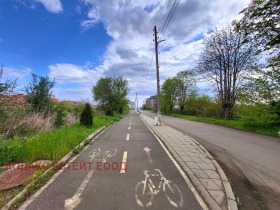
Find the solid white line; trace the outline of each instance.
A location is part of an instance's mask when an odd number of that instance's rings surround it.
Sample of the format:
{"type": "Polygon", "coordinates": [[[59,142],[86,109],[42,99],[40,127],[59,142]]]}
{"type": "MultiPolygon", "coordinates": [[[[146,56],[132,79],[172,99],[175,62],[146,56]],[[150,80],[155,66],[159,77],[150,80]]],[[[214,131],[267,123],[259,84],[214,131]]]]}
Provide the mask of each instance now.
{"type": "Polygon", "coordinates": [[[177,162],[173,157],[169,151],[166,147],[158,137],[155,133],[143,119],[141,118],[142,121],[148,128],[153,134],[160,144],[165,151],[176,167],[184,179],[190,189],[194,195],[198,202],[202,208],[204,210],[209,210],[207,206],[203,200],[200,196],[197,191],[192,184],[185,173],[181,168],[177,162]]]}
{"type": "Polygon", "coordinates": [[[126,150],[123,154],[123,159],[122,160],[120,173],[125,173],[126,172],[126,168],[127,156],[127,152],[126,150]]]}
{"type": "Polygon", "coordinates": [[[128,141],[130,136],[130,134],[127,134],[126,140],[128,141]]]}

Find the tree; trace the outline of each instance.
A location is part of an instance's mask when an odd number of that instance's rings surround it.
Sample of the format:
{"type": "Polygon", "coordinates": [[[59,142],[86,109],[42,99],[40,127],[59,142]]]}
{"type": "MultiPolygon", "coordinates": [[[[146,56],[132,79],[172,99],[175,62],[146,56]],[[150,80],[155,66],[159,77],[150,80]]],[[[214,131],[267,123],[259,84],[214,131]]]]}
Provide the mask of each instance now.
{"type": "Polygon", "coordinates": [[[255,48],[251,42],[245,42],[246,37],[241,33],[237,33],[233,31],[230,27],[221,30],[217,30],[209,37],[204,40],[204,49],[200,56],[197,66],[197,71],[200,73],[214,85],[218,94],[221,105],[224,110],[224,117],[226,120],[229,119],[231,112],[236,100],[238,91],[237,91],[240,86],[240,84],[244,78],[245,74],[249,72],[254,64],[255,58],[254,56],[256,52],[255,48]]]}
{"type": "Polygon", "coordinates": [[[81,125],[88,126],[92,126],[93,122],[93,115],[91,107],[89,103],[86,103],[83,111],[81,114],[80,121],[81,125]]]}
{"type": "Polygon", "coordinates": [[[11,81],[12,80],[1,81],[3,74],[3,70],[4,66],[5,65],[1,64],[0,69],[0,101],[2,101],[2,98],[1,100],[2,95],[9,95],[13,92],[17,85],[17,80],[11,81]]]}
{"type": "Polygon", "coordinates": [[[55,127],[58,127],[56,128],[63,126],[65,124],[65,120],[66,116],[65,109],[63,106],[58,106],[55,108],[56,114],[56,115],[54,123],[55,127]]]}
{"type": "Polygon", "coordinates": [[[128,81],[121,76],[116,76],[118,77],[113,77],[101,78],[97,81],[96,85],[92,88],[93,97],[94,99],[106,113],[108,112],[112,113],[112,111],[119,112],[117,113],[122,112],[122,111],[129,102],[126,98],[129,92],[128,81]]]}
{"type": "Polygon", "coordinates": [[[170,113],[172,113],[173,109],[176,104],[178,95],[178,86],[179,82],[180,82],[178,78],[174,77],[166,80],[162,86],[162,91],[161,89],[163,103],[162,106],[163,110],[164,109],[166,108],[165,112],[170,113]]]}
{"type": "Polygon", "coordinates": [[[177,87],[178,85],[178,102],[180,109],[180,113],[183,113],[185,104],[188,96],[190,94],[194,91],[196,81],[195,80],[193,73],[189,71],[181,71],[177,73],[176,77],[179,81],[177,87]]]}
{"type": "Polygon", "coordinates": [[[235,30],[245,32],[245,35],[254,39],[259,49],[258,52],[262,52],[268,50],[272,52],[276,52],[277,53],[276,57],[275,54],[269,61],[270,65],[275,65],[279,67],[280,61],[280,29],[279,25],[280,21],[280,0],[252,0],[248,7],[247,7],[240,12],[245,16],[239,21],[234,21],[235,30]]]}
{"type": "Polygon", "coordinates": [[[54,86],[54,82],[56,81],[50,81],[49,77],[43,77],[32,74],[33,79],[32,80],[28,85],[24,87],[24,91],[26,92],[27,96],[27,101],[35,111],[40,112],[49,110],[51,106],[51,102],[52,92],[51,90],[54,86]]]}

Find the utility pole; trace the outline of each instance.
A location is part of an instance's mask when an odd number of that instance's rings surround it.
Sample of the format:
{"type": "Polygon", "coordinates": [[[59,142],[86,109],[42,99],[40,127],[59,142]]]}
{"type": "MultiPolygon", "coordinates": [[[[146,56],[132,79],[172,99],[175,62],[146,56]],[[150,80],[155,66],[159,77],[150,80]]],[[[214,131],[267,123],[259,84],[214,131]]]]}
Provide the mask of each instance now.
{"type": "Polygon", "coordinates": [[[136,102],[137,112],[138,110],[138,102],[137,91],[136,93],[136,102]]]}
{"type": "Polygon", "coordinates": [[[156,123],[157,126],[161,125],[160,114],[160,85],[159,74],[159,70],[158,53],[158,46],[159,42],[160,42],[165,40],[162,40],[158,42],[157,37],[157,29],[155,25],[154,28],[154,36],[155,48],[156,64],[156,69],[157,85],[157,118],[155,119],[156,123]]]}

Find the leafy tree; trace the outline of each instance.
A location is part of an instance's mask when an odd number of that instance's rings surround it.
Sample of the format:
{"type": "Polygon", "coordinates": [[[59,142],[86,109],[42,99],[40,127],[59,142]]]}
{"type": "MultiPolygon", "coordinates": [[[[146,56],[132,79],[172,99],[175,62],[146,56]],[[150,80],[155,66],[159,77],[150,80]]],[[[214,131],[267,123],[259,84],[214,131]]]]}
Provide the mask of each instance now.
{"type": "Polygon", "coordinates": [[[0,69],[0,103],[2,100],[2,95],[9,95],[13,92],[17,85],[17,80],[11,81],[12,80],[1,81],[3,74],[3,70],[4,66],[5,65],[1,64],[0,69]]]}
{"type": "Polygon", "coordinates": [[[45,76],[47,77],[38,76],[34,74],[32,74],[33,79],[32,80],[28,85],[24,87],[24,91],[26,92],[27,96],[27,102],[31,105],[33,109],[39,112],[45,111],[49,110],[51,106],[51,102],[52,92],[51,90],[54,86],[54,80],[50,81],[49,77],[45,76]]]}
{"type": "Polygon", "coordinates": [[[224,110],[224,117],[226,120],[230,118],[231,110],[235,103],[237,97],[238,89],[246,73],[247,73],[251,70],[255,60],[255,48],[251,42],[246,42],[243,40],[248,39],[241,33],[237,33],[233,31],[230,27],[221,30],[217,30],[209,37],[204,40],[204,49],[200,56],[197,67],[198,72],[200,73],[214,85],[218,94],[221,105],[224,110]]]}
{"type": "Polygon", "coordinates": [[[98,80],[95,86],[93,86],[92,91],[94,100],[100,105],[106,113],[112,114],[112,112],[117,112],[119,113],[123,111],[126,106],[129,102],[126,98],[129,92],[128,81],[121,76],[116,76],[118,77],[112,77],[102,78],[98,80]]]}
{"type": "Polygon", "coordinates": [[[168,113],[172,113],[173,109],[176,104],[178,95],[178,85],[180,82],[180,80],[178,78],[174,77],[166,80],[162,86],[162,91],[161,89],[162,97],[162,107],[163,111],[168,113]]]}
{"type": "Polygon", "coordinates": [[[202,117],[206,117],[221,118],[223,114],[223,111],[220,105],[219,106],[219,101],[216,100],[206,95],[202,95],[202,96],[195,94],[197,93],[191,93],[187,99],[186,104],[184,111],[185,114],[190,115],[198,116],[202,117]]]}
{"type": "Polygon", "coordinates": [[[235,21],[234,24],[237,31],[241,31],[245,32],[245,34],[249,36],[253,36],[253,38],[257,43],[260,46],[259,51],[271,50],[275,51],[275,50],[279,52],[280,46],[280,29],[279,25],[280,21],[280,0],[252,0],[248,7],[247,7],[240,12],[244,15],[242,19],[239,22],[235,21]]]}
{"type": "Polygon", "coordinates": [[[93,122],[93,113],[91,107],[89,103],[86,103],[83,111],[81,114],[80,121],[81,125],[88,126],[92,126],[93,122]]]}
{"type": "Polygon", "coordinates": [[[65,108],[62,106],[57,106],[56,109],[56,115],[54,123],[55,127],[58,127],[56,128],[60,127],[65,124],[65,116],[66,118],[65,108]]]}
{"type": "Polygon", "coordinates": [[[177,86],[178,93],[178,102],[180,109],[180,113],[183,113],[185,104],[188,96],[189,95],[194,91],[196,82],[193,73],[189,71],[181,71],[177,73],[176,77],[178,80],[178,88],[177,86]]]}

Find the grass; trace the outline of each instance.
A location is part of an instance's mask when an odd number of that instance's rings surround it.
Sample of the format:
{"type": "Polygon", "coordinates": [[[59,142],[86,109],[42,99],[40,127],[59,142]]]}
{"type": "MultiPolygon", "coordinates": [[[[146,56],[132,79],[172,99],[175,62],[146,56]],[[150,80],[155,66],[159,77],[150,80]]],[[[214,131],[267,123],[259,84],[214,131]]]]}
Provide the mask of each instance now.
{"type": "Polygon", "coordinates": [[[190,120],[208,123],[215,124],[231,128],[239,129],[240,130],[252,132],[264,135],[273,136],[277,136],[280,129],[279,127],[265,127],[267,126],[261,127],[257,127],[247,126],[244,122],[236,120],[226,120],[213,118],[201,117],[196,116],[184,115],[176,113],[172,113],[171,116],[178,117],[190,120]]]}
{"type": "Polygon", "coordinates": [[[56,161],[60,159],[92,133],[103,126],[108,125],[116,121],[118,121],[123,117],[120,115],[116,115],[112,117],[105,116],[103,117],[98,116],[94,117],[93,123],[93,127],[85,127],[78,124],[74,124],[69,126],[65,126],[55,130],[41,133],[32,136],[27,138],[20,138],[20,137],[5,141],[0,141],[0,166],[8,163],[9,162],[32,162],[38,160],[51,160],[56,161]]]}
{"type": "MultiPolygon", "coordinates": [[[[15,138],[11,140],[4,141],[0,141],[0,164],[4,165],[9,162],[32,162],[36,160],[45,159],[57,161],[60,159],[92,133],[102,127],[120,120],[125,114],[121,115],[116,115],[111,117],[105,116],[101,117],[96,115],[94,118],[92,127],[85,127],[78,124],[74,124],[69,126],[65,126],[55,130],[41,133],[32,136],[28,138],[15,138]]],[[[10,209],[14,209],[27,199],[26,198],[32,194],[47,182],[51,176],[57,172],[57,170],[49,170],[45,176],[41,176],[46,170],[39,170],[33,175],[31,179],[22,185],[6,190],[0,192],[0,209],[10,200],[27,186],[32,183],[27,189],[27,193],[16,201],[10,209]]],[[[83,148],[78,147],[73,154],[77,154],[81,152],[83,148]]],[[[4,170],[2,167],[0,172],[4,170]]]]}
{"type": "MultiPolygon", "coordinates": [[[[212,118],[195,116],[189,115],[185,115],[177,113],[171,113],[170,116],[182,118],[189,120],[201,122],[209,123],[223,126],[240,130],[251,132],[264,135],[271,136],[275,137],[278,136],[278,132],[280,131],[280,127],[278,126],[273,127],[271,126],[267,126],[265,125],[261,127],[255,127],[246,125],[244,122],[236,120],[227,120],[212,118]]],[[[154,110],[144,110],[146,111],[154,113],[156,113],[156,111],[154,110]]]]}

